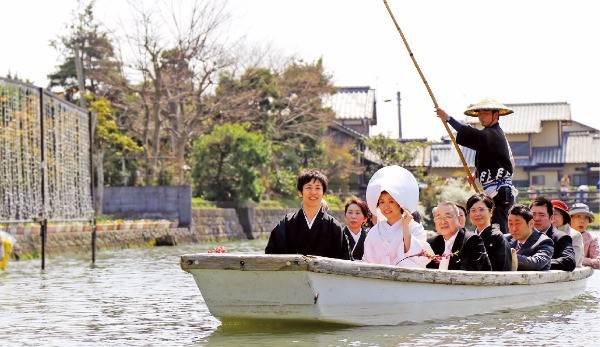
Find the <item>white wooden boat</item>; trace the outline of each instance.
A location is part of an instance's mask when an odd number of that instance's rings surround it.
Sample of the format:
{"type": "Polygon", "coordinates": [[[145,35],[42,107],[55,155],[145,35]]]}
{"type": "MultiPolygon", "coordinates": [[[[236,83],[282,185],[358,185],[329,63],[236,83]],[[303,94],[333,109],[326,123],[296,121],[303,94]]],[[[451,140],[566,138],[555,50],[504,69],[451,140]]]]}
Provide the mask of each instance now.
{"type": "Polygon", "coordinates": [[[219,253],[182,255],[180,268],[192,274],[212,315],[224,322],[262,320],[323,322],[353,325],[395,325],[406,322],[417,322],[486,313],[498,310],[513,309],[546,304],[558,300],[567,300],[585,292],[587,279],[593,274],[593,269],[588,267],[578,268],[572,272],[556,271],[532,272],[475,272],[404,268],[301,255],[263,255],[219,253]]]}

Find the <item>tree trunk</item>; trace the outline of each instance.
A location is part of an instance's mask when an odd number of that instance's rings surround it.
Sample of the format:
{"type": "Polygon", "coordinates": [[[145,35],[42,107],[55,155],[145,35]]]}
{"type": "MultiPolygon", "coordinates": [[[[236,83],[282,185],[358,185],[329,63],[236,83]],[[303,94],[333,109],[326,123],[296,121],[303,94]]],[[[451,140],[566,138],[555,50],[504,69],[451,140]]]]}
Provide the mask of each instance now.
{"type": "MultiPolygon", "coordinates": [[[[87,110],[85,96],[85,82],[83,72],[83,65],[81,60],[79,47],[75,46],[74,50],[76,71],[77,76],[79,93],[80,101],[79,103],[81,107],[87,110]]],[[[95,124],[92,125],[95,126],[95,124]]]]}
{"type": "Polygon", "coordinates": [[[174,151],[174,160],[176,172],[176,177],[178,177],[178,184],[186,184],[186,170],[184,170],[185,160],[186,138],[180,138],[182,137],[176,139],[174,151]]]}

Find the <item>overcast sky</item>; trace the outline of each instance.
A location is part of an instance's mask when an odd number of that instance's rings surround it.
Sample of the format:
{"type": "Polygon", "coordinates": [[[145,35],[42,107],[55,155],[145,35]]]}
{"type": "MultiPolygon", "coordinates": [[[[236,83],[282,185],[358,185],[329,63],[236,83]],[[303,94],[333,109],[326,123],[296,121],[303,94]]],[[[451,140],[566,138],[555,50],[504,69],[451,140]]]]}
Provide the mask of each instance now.
{"type": "MultiPolygon", "coordinates": [[[[600,91],[600,53],[598,47],[600,22],[597,18],[597,6],[593,0],[568,1],[542,0],[515,1],[445,0],[387,0],[440,106],[453,115],[460,116],[466,107],[488,96],[505,103],[569,102],[571,106],[572,119],[600,130],[600,115],[597,108],[600,91]]],[[[378,106],[378,125],[374,131],[398,137],[398,112],[395,93],[401,92],[403,137],[439,139],[446,131],[433,112],[433,104],[382,1],[374,0],[231,0],[235,29],[258,42],[271,42],[285,52],[312,62],[322,56],[326,68],[338,86],[370,86],[376,90],[378,106]]],[[[0,14],[0,28],[3,37],[0,72],[3,77],[9,71],[34,81],[38,86],[47,86],[46,75],[53,71],[58,61],[58,55],[47,43],[62,31],[75,5],[75,0],[59,0],[45,1],[22,0],[3,2],[0,14]]],[[[125,1],[97,0],[96,17],[113,30],[117,25],[117,18],[126,18],[125,1]]]]}

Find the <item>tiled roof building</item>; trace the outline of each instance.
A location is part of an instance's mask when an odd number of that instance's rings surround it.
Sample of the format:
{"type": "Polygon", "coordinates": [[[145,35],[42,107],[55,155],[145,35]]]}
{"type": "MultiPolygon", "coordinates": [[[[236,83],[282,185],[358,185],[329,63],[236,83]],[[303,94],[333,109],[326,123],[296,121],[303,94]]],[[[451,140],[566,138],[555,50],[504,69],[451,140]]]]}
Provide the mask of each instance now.
{"type": "MultiPolygon", "coordinates": [[[[363,154],[359,159],[358,166],[368,166],[372,164],[373,156],[365,147],[362,138],[369,136],[371,126],[377,124],[376,103],[375,90],[365,85],[365,87],[338,87],[337,92],[331,95],[326,95],[322,97],[323,106],[331,108],[335,114],[335,122],[329,126],[327,133],[339,145],[349,142],[353,142],[357,151],[363,154]]],[[[369,179],[363,175],[358,174],[350,188],[355,194],[365,189],[369,179]]]]}
{"type": "Polygon", "coordinates": [[[369,87],[339,87],[335,94],[325,96],[322,98],[324,107],[330,107],[336,114],[335,118],[337,122],[365,136],[369,136],[370,126],[377,124],[376,104],[375,95],[375,91],[369,87]]]}

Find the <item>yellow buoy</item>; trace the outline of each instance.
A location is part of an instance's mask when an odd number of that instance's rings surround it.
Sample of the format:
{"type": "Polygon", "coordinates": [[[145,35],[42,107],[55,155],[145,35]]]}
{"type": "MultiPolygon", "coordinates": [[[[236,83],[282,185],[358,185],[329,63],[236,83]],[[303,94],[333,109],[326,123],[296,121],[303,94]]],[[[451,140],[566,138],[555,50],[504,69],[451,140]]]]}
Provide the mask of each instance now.
{"type": "Polygon", "coordinates": [[[7,236],[0,235],[0,259],[1,257],[0,265],[0,269],[3,270],[5,269],[9,259],[10,259],[10,255],[12,250],[13,244],[11,237],[7,236]]]}

